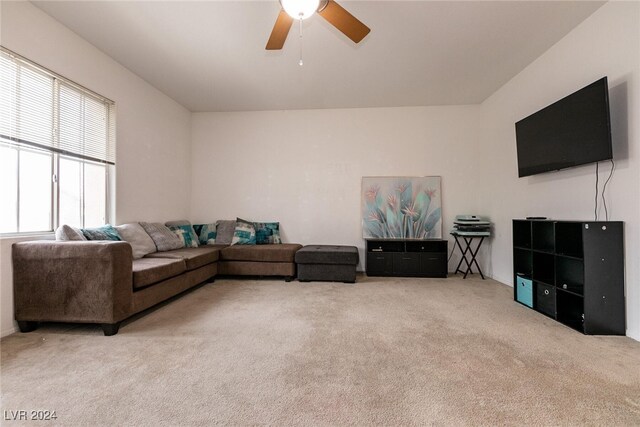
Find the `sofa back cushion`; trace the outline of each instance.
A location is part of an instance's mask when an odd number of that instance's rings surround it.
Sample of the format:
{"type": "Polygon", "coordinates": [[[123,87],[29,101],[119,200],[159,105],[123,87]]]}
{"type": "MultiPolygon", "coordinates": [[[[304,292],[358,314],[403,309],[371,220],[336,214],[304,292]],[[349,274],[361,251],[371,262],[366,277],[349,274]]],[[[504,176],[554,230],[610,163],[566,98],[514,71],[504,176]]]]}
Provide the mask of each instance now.
{"type": "Polygon", "coordinates": [[[182,248],[184,243],[166,226],[160,223],[153,223],[141,222],[140,224],[151,238],[154,242],[158,252],[162,252],[182,248]]]}
{"type": "Polygon", "coordinates": [[[219,220],[216,224],[216,228],[217,232],[216,237],[216,244],[230,245],[232,242],[236,226],[236,220],[219,220]]]}
{"type": "Polygon", "coordinates": [[[190,221],[186,220],[172,220],[174,221],[169,221],[165,222],[165,226],[169,227],[170,228],[174,226],[176,226],[191,225],[190,221]]]}
{"type": "Polygon", "coordinates": [[[115,228],[109,224],[105,225],[100,227],[88,228],[81,229],[83,234],[87,240],[104,240],[119,241],[123,240],[115,228]]]}
{"type": "Polygon", "coordinates": [[[156,246],[153,240],[141,225],[137,223],[130,223],[121,225],[115,227],[122,239],[132,245],[133,259],[139,259],[150,253],[156,252],[156,246]]]}
{"type": "Polygon", "coordinates": [[[55,232],[55,236],[56,240],[61,241],[86,241],[87,239],[79,228],[73,227],[65,224],[57,228],[55,232]]]}

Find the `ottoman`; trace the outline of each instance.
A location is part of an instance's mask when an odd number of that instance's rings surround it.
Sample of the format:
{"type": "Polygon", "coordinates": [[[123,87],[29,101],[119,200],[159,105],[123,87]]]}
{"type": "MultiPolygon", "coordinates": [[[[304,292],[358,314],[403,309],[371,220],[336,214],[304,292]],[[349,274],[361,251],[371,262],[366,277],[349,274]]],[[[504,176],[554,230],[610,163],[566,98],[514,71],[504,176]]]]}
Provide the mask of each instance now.
{"type": "Polygon", "coordinates": [[[357,247],[353,246],[309,245],[297,251],[295,257],[295,261],[297,265],[297,274],[298,280],[302,282],[317,281],[340,281],[348,283],[355,283],[356,277],[356,268],[359,258],[357,247]]]}

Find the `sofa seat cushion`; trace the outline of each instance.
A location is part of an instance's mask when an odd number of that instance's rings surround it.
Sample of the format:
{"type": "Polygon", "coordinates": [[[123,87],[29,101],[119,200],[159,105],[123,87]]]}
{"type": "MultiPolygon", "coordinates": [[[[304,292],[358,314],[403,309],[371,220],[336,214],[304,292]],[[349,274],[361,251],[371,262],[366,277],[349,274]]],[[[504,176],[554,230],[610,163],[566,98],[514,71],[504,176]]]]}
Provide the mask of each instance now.
{"type": "Polygon", "coordinates": [[[143,258],[141,259],[133,260],[132,266],[133,276],[133,285],[134,289],[139,289],[159,282],[181,274],[186,270],[186,265],[184,260],[171,258],[143,258]]]}
{"type": "Polygon", "coordinates": [[[185,260],[186,268],[189,271],[194,270],[203,266],[218,261],[220,249],[214,247],[204,246],[206,247],[190,248],[185,248],[162,252],[153,253],[146,256],[148,258],[168,258],[185,260]]]}
{"type": "Polygon", "coordinates": [[[295,253],[303,246],[296,244],[267,244],[265,245],[235,245],[222,249],[220,259],[226,261],[243,261],[266,262],[294,262],[295,253]]]}

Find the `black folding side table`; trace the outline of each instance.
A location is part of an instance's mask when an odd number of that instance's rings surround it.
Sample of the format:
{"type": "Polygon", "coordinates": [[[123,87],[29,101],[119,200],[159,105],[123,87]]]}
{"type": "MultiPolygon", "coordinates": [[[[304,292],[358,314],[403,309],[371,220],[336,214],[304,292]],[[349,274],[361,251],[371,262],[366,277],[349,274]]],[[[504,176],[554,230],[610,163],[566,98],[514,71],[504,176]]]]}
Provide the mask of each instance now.
{"type": "Polygon", "coordinates": [[[485,238],[490,236],[489,232],[481,234],[476,234],[454,231],[450,233],[455,239],[454,251],[456,246],[459,248],[462,255],[460,260],[456,268],[455,273],[464,273],[463,279],[466,279],[469,273],[473,274],[472,267],[474,263],[483,281],[485,278],[478,263],[477,262],[476,257],[485,238]],[[480,239],[474,251],[472,247],[472,243],[474,239],[480,239]],[[464,261],[466,265],[466,269],[461,269],[462,264],[464,261]],[[467,254],[471,257],[469,261],[467,254]],[[462,243],[466,246],[463,248],[462,243]]]}

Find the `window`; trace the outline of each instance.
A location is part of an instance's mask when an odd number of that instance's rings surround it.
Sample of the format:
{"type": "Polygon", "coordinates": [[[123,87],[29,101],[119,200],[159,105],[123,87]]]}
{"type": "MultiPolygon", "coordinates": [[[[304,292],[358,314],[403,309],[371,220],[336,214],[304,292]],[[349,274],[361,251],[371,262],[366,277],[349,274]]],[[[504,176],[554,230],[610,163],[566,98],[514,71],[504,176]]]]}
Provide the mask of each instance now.
{"type": "Polygon", "coordinates": [[[115,166],[115,108],[113,102],[45,69],[6,49],[1,47],[0,66],[0,233],[21,233],[53,231],[58,225],[67,224],[79,227],[99,226],[109,221],[109,201],[112,197],[109,176],[113,174],[115,166]]]}

